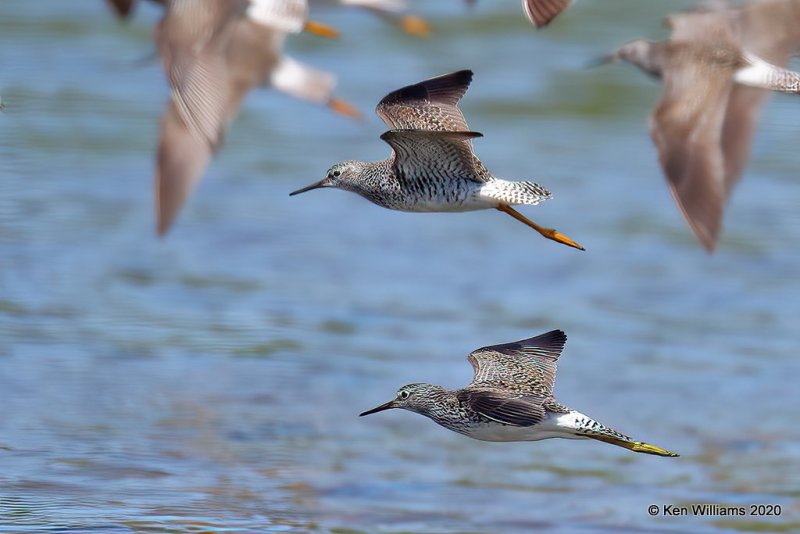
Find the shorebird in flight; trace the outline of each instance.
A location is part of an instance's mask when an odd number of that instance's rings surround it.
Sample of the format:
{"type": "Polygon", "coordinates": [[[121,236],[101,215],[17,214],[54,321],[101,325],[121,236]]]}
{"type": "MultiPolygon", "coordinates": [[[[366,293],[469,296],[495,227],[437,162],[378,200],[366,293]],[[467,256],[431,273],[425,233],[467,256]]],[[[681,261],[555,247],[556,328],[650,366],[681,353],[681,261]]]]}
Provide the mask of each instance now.
{"type": "Polygon", "coordinates": [[[541,227],[510,207],[519,204],[536,205],[552,196],[545,188],[534,182],[514,182],[497,178],[485,168],[472,150],[472,140],[482,135],[470,130],[458,104],[472,80],[472,71],[464,70],[434,78],[394,91],[382,99],[375,111],[391,129],[380,137],[391,146],[393,153],[389,159],[377,162],[345,161],[332,166],[322,180],[290,194],[294,195],[319,188],[338,188],[356,193],[382,207],[409,212],[458,212],[494,208],[504,212],[534,229],[546,238],[582,250],[581,245],[553,229],[541,227]]]}
{"type": "Polygon", "coordinates": [[[790,55],[800,49],[800,0],[761,0],[736,10],[719,1],[705,9],[673,15],[666,20],[672,34],[668,40],[660,42],[637,40],[627,43],[604,61],[624,60],[663,81],[664,95],[651,115],[651,135],[659,153],[660,162],[675,200],[696,236],[709,252],[714,251],[721,229],[725,205],[746,164],[760,108],[769,91],[800,93],[800,74],[783,68],[790,55]]]}
{"type": "Polygon", "coordinates": [[[577,411],[560,404],[553,395],[557,361],[566,343],[566,334],[559,329],[532,338],[512,343],[489,346],[475,350],[468,357],[474,371],[473,381],[465,388],[451,391],[437,385],[419,383],[402,386],[393,400],[360,414],[364,416],[396,407],[426,416],[445,428],[477,440],[498,442],[531,441],[554,438],[598,440],[641,453],[670,457],[679,455],[657,446],[635,440],[612,429],[577,411]]]}
{"type": "MultiPolygon", "coordinates": [[[[161,122],[155,182],[157,231],[160,236],[165,234],[203,173],[214,153],[221,147],[225,131],[238,113],[239,107],[249,91],[258,86],[269,86],[297,98],[324,105],[341,114],[355,119],[360,116],[355,107],[332,95],[336,80],[332,74],[314,69],[283,54],[283,47],[287,34],[304,31],[331,38],[339,34],[325,25],[308,20],[307,0],[152,0],[166,7],[164,14],[156,29],[155,40],[171,90],[171,97],[161,122]]],[[[132,0],[109,0],[121,16],[130,14],[132,0]]]]}

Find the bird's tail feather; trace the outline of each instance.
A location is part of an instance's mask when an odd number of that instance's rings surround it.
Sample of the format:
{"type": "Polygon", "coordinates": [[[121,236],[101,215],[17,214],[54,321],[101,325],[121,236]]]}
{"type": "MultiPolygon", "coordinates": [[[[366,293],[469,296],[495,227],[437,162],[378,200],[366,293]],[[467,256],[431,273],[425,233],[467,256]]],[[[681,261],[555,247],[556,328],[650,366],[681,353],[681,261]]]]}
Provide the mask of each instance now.
{"type": "Polygon", "coordinates": [[[531,181],[518,182],[495,179],[488,182],[482,189],[481,193],[508,205],[535,205],[551,198],[552,194],[546,188],[539,184],[531,181]]]}
{"type": "Polygon", "coordinates": [[[679,456],[678,454],[654,445],[634,440],[582,414],[576,414],[575,424],[577,433],[583,436],[615,445],[636,452],[668,457],[675,457],[679,456]]]}

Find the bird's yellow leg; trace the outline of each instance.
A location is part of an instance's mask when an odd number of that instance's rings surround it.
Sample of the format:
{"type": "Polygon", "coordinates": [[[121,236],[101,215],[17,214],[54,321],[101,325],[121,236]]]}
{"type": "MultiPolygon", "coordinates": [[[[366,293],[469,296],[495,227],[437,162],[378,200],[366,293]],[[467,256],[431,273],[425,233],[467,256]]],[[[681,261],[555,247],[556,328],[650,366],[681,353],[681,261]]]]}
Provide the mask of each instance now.
{"type": "Polygon", "coordinates": [[[340,35],[338,31],[327,25],[322,23],[311,21],[307,21],[304,26],[304,30],[310,33],[318,36],[332,39],[336,39],[340,35]]]}
{"type": "Polygon", "coordinates": [[[585,248],[573,240],[551,228],[545,228],[536,224],[506,204],[502,204],[495,209],[497,209],[508,214],[517,220],[532,228],[546,238],[550,239],[565,245],[581,250],[585,250],[585,248]]]}

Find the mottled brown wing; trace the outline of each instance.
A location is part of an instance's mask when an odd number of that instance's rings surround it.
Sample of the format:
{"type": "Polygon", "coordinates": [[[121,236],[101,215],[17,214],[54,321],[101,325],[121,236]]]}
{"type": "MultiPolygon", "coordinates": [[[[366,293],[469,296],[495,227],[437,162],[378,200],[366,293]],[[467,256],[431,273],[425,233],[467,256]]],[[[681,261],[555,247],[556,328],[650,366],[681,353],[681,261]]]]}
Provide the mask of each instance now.
{"type": "Polygon", "coordinates": [[[482,135],[476,132],[447,132],[416,130],[389,130],[380,137],[392,147],[394,152],[393,165],[398,179],[408,188],[422,188],[429,187],[431,181],[444,181],[458,179],[484,182],[483,176],[476,164],[472,151],[470,140],[482,135]]]}
{"type": "Polygon", "coordinates": [[[184,122],[173,101],[170,101],[162,118],[155,179],[155,198],[158,235],[165,235],[181,208],[201,177],[212,155],[210,146],[191,132],[189,128],[184,122]]]}
{"type": "Polygon", "coordinates": [[[725,201],[725,166],[721,146],[722,130],[732,84],[732,73],[726,71],[718,72],[711,66],[698,62],[676,60],[668,60],[664,73],[664,96],[651,117],[651,135],[658,149],[660,162],[668,181],[675,200],[695,234],[709,251],[713,250],[720,231],[725,201]]]}
{"type": "Polygon", "coordinates": [[[463,114],[457,104],[468,89],[473,75],[472,71],[462,70],[404,87],[385,96],[376,107],[376,113],[387,125],[390,129],[405,129],[439,131],[470,131],[463,114]]]}
{"type": "Polygon", "coordinates": [[[540,28],[548,24],[571,4],[571,0],[522,0],[522,5],[528,18],[535,26],[540,28]]]}
{"type": "Polygon", "coordinates": [[[475,388],[471,387],[457,392],[457,398],[474,411],[489,419],[504,424],[523,427],[536,425],[542,422],[545,416],[544,399],[540,396],[520,394],[511,394],[504,390],[487,388],[475,388]]]}
{"type": "Polygon", "coordinates": [[[475,373],[471,386],[510,388],[517,391],[530,393],[545,398],[552,396],[558,359],[566,342],[566,334],[560,330],[554,330],[535,337],[515,342],[484,347],[473,351],[468,357],[475,373]]]}

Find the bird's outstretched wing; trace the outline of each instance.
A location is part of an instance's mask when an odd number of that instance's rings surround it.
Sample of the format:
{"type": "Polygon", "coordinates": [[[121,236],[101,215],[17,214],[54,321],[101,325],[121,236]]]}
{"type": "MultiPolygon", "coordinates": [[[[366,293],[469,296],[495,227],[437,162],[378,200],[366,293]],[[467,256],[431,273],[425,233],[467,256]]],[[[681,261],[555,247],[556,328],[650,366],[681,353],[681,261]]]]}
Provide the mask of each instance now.
{"type": "Polygon", "coordinates": [[[476,164],[470,140],[483,135],[476,132],[460,132],[413,130],[389,130],[380,137],[392,147],[394,152],[392,163],[398,179],[406,188],[430,188],[432,182],[451,180],[469,180],[477,182],[483,182],[482,174],[476,164]]]}
{"type": "Polygon", "coordinates": [[[722,132],[733,82],[733,76],[738,66],[737,46],[732,35],[729,15],[725,12],[694,12],[672,16],[667,21],[673,32],[668,46],[672,48],[666,59],[663,73],[664,95],[651,116],[651,135],[659,153],[659,159],[674,198],[691,228],[708,251],[713,250],[721,229],[724,207],[727,197],[725,182],[726,168],[721,144],[722,132]],[[715,61],[709,61],[704,57],[694,61],[690,54],[706,45],[715,46],[721,43],[728,45],[716,47],[715,61]],[[686,47],[686,53],[680,53],[680,47],[686,47]]]}
{"type": "Polygon", "coordinates": [[[473,74],[471,70],[462,70],[430,79],[404,87],[385,96],[376,107],[376,114],[393,130],[406,129],[436,131],[470,131],[463,114],[459,108],[458,103],[469,87],[473,74]]]}
{"type": "Polygon", "coordinates": [[[537,27],[542,27],[548,24],[571,4],[571,0],[522,0],[522,5],[529,20],[537,27]]]}
{"type": "Polygon", "coordinates": [[[520,394],[510,394],[506,391],[498,389],[470,387],[457,392],[457,398],[471,409],[487,418],[500,423],[516,426],[530,426],[538,424],[544,420],[545,416],[544,400],[541,396],[520,394]]]}
{"type": "Polygon", "coordinates": [[[170,103],[162,119],[156,173],[156,203],[158,234],[163,235],[199,179],[212,154],[221,146],[228,119],[229,82],[225,54],[226,45],[244,4],[238,2],[206,4],[199,0],[190,9],[178,10],[169,6],[156,31],[156,42],[171,89],[170,103]]]}
{"type": "Polygon", "coordinates": [[[200,179],[212,155],[212,149],[208,143],[192,133],[179,112],[174,101],[170,101],[167,109],[162,117],[155,178],[155,201],[157,220],[157,233],[164,236],[186,200],[200,179]]]}
{"type": "Polygon", "coordinates": [[[178,10],[169,6],[156,31],[156,42],[171,89],[172,99],[179,114],[192,133],[207,142],[214,148],[220,144],[225,124],[225,106],[227,101],[228,81],[225,50],[241,8],[234,4],[211,4],[209,9],[200,1],[190,9],[178,10]]]}
{"type": "Polygon", "coordinates": [[[535,337],[515,342],[484,347],[473,351],[468,358],[473,367],[474,375],[471,386],[480,387],[497,387],[531,394],[544,398],[551,398],[556,374],[556,363],[566,343],[566,334],[560,330],[554,330],[535,337]]]}
{"type": "MultiPolygon", "coordinates": [[[[743,49],[775,65],[784,66],[793,52],[800,48],[800,35],[796,30],[797,21],[800,16],[800,10],[794,3],[783,0],[762,0],[754,2],[749,2],[740,9],[736,24],[743,49]]],[[[752,140],[761,109],[769,94],[767,90],[735,84],[731,91],[722,136],[722,144],[726,167],[725,186],[727,197],[740,178],[749,157],[752,140]]]]}

